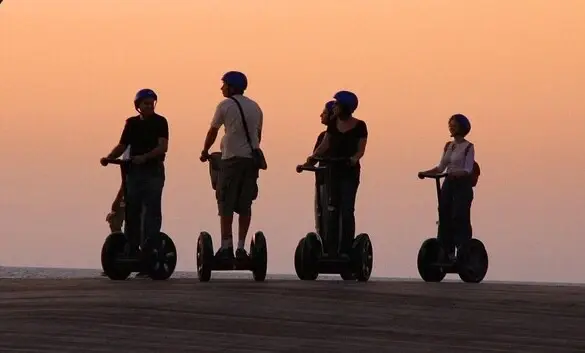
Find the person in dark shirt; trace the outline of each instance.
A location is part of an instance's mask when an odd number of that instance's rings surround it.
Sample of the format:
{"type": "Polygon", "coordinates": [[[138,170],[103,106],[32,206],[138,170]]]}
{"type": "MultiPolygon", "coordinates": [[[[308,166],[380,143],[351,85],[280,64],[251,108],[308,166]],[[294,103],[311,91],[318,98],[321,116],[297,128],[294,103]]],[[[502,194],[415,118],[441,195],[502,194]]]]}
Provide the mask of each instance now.
{"type": "MultiPolygon", "coordinates": [[[[119,158],[129,145],[131,164],[126,171],[126,215],[125,231],[130,245],[130,255],[135,254],[141,242],[141,233],[144,232],[144,240],[157,241],[159,238],[162,221],[162,213],[161,209],[162,193],[165,181],[165,173],[164,162],[168,147],[169,132],[167,118],[155,113],[156,102],[158,98],[155,92],[149,89],[142,89],[136,95],[134,101],[135,108],[140,114],[127,119],[118,145],[112,150],[106,158],[119,158]],[[142,214],[144,206],[144,222],[142,223],[142,214]]],[[[103,157],[100,164],[108,165],[103,157]]]]}
{"type": "Polygon", "coordinates": [[[340,209],[342,220],[342,248],[347,254],[351,248],[353,239],[355,235],[355,219],[354,212],[357,192],[360,181],[361,169],[360,160],[364,155],[366,147],[368,134],[366,122],[353,117],[353,113],[357,109],[359,101],[354,93],[347,91],[339,91],[334,96],[335,102],[333,106],[333,119],[329,120],[326,133],[318,147],[314,151],[313,155],[308,158],[309,163],[314,157],[326,155],[332,158],[347,158],[348,164],[341,164],[335,168],[335,180],[340,196],[340,209]]]}
{"type": "MultiPolygon", "coordinates": [[[[315,196],[315,229],[317,233],[322,236],[320,220],[325,224],[326,221],[323,216],[325,215],[322,211],[326,206],[327,199],[325,194],[324,177],[323,173],[315,173],[315,185],[316,189],[315,196]]],[[[333,116],[333,106],[336,101],[330,101],[325,104],[323,111],[320,115],[321,123],[326,127],[333,116]]],[[[326,134],[327,130],[323,130],[318,136],[313,150],[315,151],[321,143],[326,134]]],[[[319,165],[323,165],[322,161],[319,165]]]]}

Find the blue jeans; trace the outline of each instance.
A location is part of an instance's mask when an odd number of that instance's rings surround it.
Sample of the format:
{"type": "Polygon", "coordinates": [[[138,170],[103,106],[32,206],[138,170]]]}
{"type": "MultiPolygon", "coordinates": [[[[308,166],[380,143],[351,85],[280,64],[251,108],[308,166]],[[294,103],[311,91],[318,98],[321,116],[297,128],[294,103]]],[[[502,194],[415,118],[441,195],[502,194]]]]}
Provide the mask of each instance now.
{"type": "Polygon", "coordinates": [[[446,179],[441,188],[439,206],[439,217],[438,238],[448,252],[452,252],[465,241],[472,238],[472,231],[470,211],[474,195],[472,186],[469,180],[461,179],[446,179]]]}
{"type": "Polygon", "coordinates": [[[162,224],[162,193],[165,181],[165,172],[163,163],[155,165],[131,165],[126,175],[126,216],[125,231],[132,250],[136,249],[142,242],[148,239],[158,241],[162,224]],[[143,240],[141,235],[145,235],[143,240]]]}

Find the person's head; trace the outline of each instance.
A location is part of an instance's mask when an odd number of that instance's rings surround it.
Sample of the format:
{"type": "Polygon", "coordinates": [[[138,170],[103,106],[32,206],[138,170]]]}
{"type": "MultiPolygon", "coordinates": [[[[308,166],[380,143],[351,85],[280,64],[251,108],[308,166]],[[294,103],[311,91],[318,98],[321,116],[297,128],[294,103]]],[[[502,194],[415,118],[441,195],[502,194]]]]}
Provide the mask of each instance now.
{"type": "Polygon", "coordinates": [[[333,113],[335,117],[341,120],[346,120],[352,117],[353,112],[357,109],[359,103],[358,98],[353,92],[347,91],[339,91],[334,95],[335,103],[333,109],[333,113]]]}
{"type": "Polygon", "coordinates": [[[448,124],[450,133],[452,137],[459,137],[464,138],[470,132],[471,128],[471,124],[469,120],[465,115],[461,114],[455,114],[450,117],[448,124]]]}
{"type": "Polygon", "coordinates": [[[221,88],[224,97],[230,97],[238,94],[242,95],[247,88],[248,83],[246,75],[241,72],[235,71],[229,71],[222,76],[222,80],[223,84],[221,88]]]}
{"type": "Polygon", "coordinates": [[[320,115],[322,125],[327,125],[331,119],[333,115],[333,107],[335,103],[335,101],[330,101],[325,104],[323,111],[320,115]]]}
{"type": "Polygon", "coordinates": [[[153,90],[149,89],[141,89],[136,93],[134,101],[135,109],[143,116],[149,116],[153,114],[155,109],[156,103],[158,98],[156,94],[153,90]]]}

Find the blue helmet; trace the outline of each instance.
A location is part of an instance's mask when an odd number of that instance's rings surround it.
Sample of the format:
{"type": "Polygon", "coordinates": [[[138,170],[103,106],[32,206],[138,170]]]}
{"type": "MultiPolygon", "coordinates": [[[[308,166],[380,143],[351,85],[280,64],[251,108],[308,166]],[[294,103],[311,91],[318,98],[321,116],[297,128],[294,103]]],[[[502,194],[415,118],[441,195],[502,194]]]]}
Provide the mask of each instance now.
{"type": "Polygon", "coordinates": [[[330,115],[333,111],[333,107],[335,103],[335,101],[331,100],[333,101],[328,101],[325,105],[325,109],[330,115]]]}
{"type": "Polygon", "coordinates": [[[154,100],[158,100],[157,94],[152,90],[150,89],[142,89],[137,92],[135,96],[134,101],[135,106],[138,106],[143,99],[149,98],[153,98],[154,100]]]}
{"type": "Polygon", "coordinates": [[[347,91],[340,91],[335,94],[333,98],[341,105],[348,109],[350,113],[353,113],[357,108],[359,103],[358,98],[353,92],[347,91]]]}
{"type": "Polygon", "coordinates": [[[229,71],[223,75],[222,80],[224,83],[237,89],[239,89],[243,91],[246,90],[248,83],[246,75],[241,72],[235,71],[229,71]]]}
{"type": "Polygon", "coordinates": [[[451,116],[450,120],[455,120],[458,124],[460,128],[460,133],[464,136],[465,136],[470,133],[471,128],[471,124],[469,120],[465,115],[461,114],[455,114],[451,116]]]}

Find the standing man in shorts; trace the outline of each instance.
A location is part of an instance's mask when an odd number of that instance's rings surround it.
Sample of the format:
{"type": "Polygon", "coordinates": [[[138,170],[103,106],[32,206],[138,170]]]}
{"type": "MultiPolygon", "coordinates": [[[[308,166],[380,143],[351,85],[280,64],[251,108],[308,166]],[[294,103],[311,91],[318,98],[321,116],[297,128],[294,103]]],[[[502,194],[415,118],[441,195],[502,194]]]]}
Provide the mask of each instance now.
{"type": "Polygon", "coordinates": [[[262,110],[256,102],[243,95],[248,85],[247,77],[243,73],[235,71],[231,71],[223,74],[221,90],[225,98],[217,107],[205,139],[200,159],[203,163],[209,159],[209,150],[215,142],[220,128],[224,126],[225,132],[220,145],[222,159],[216,191],[220,220],[222,242],[216,256],[225,259],[234,259],[232,225],[234,212],[239,214],[238,241],[235,257],[239,259],[248,257],[244,247],[246,238],[251,222],[251,207],[258,194],[258,188],[257,181],[259,170],[255,165],[250,144],[255,148],[259,148],[261,137],[263,118],[262,110]],[[245,118],[250,140],[249,144],[243,123],[245,118]]]}

